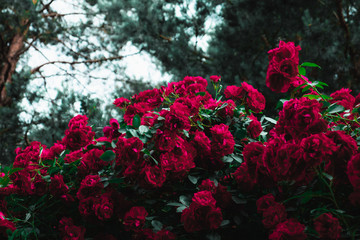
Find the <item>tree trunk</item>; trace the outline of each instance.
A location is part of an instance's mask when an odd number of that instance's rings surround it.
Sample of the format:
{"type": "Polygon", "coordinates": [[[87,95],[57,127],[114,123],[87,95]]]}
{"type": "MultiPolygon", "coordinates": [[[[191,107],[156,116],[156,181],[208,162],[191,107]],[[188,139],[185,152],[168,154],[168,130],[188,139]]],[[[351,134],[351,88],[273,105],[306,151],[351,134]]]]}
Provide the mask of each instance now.
{"type": "Polygon", "coordinates": [[[15,71],[15,69],[19,59],[20,53],[24,45],[24,34],[22,33],[18,33],[14,35],[14,36],[8,49],[8,52],[4,54],[6,56],[2,65],[2,67],[0,71],[0,107],[5,106],[9,106],[11,103],[11,99],[8,95],[7,92],[6,85],[11,83],[12,81],[12,76],[15,71]]]}

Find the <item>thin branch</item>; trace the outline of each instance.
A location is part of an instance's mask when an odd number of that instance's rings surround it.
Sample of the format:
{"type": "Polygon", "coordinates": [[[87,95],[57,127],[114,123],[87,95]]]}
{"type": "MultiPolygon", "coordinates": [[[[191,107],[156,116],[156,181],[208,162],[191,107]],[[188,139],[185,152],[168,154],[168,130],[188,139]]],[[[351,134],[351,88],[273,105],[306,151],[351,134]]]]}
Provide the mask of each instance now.
{"type": "Polygon", "coordinates": [[[82,61],[62,61],[60,60],[50,61],[40,65],[41,66],[36,67],[31,70],[31,74],[33,74],[36,72],[37,72],[43,67],[50,64],[56,64],[56,63],[73,65],[78,64],[87,64],[102,63],[102,62],[118,60],[122,59],[125,57],[136,55],[140,53],[140,51],[135,53],[122,56],[117,56],[105,58],[95,59],[86,60],[82,61]]]}
{"type": "Polygon", "coordinates": [[[31,74],[32,74],[39,71],[40,69],[41,68],[47,65],[52,64],[56,64],[56,63],[73,65],[78,64],[85,64],[89,63],[91,64],[95,63],[99,63],[107,61],[119,60],[123,58],[123,56],[117,56],[108,58],[95,59],[80,61],[62,61],[60,60],[47,62],[31,70],[31,74]]]}

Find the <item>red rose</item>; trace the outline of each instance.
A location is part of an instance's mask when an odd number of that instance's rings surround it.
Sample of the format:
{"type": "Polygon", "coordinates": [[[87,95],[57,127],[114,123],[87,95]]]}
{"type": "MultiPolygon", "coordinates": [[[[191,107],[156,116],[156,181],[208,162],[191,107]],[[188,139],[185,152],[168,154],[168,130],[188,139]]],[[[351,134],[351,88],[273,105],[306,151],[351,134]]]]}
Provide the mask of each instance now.
{"type": "Polygon", "coordinates": [[[332,175],[337,182],[344,183],[349,183],[345,180],[347,179],[346,170],[348,163],[353,155],[357,153],[357,143],[351,136],[347,134],[343,131],[328,131],[325,135],[333,141],[337,146],[336,150],[332,152],[330,158],[325,167],[326,172],[332,175]]]}
{"type": "Polygon", "coordinates": [[[110,118],[110,126],[105,126],[103,129],[104,136],[109,138],[112,139],[118,138],[120,135],[119,131],[118,131],[120,127],[119,123],[116,119],[112,118],[111,120],[110,118]]]}
{"type": "Polygon", "coordinates": [[[82,226],[80,226],[80,227],[73,224],[73,220],[71,218],[63,217],[59,222],[59,231],[61,232],[62,238],[64,240],[84,240],[84,237],[86,229],[82,226]]]}
{"type": "Polygon", "coordinates": [[[108,195],[104,194],[100,197],[100,200],[93,206],[95,214],[100,220],[105,220],[109,219],[113,216],[114,210],[114,206],[112,201],[109,197],[108,195]]]}
{"type": "Polygon", "coordinates": [[[291,59],[296,63],[298,64],[299,60],[299,52],[301,49],[301,47],[299,46],[294,46],[296,45],[292,42],[285,43],[285,42],[280,40],[279,45],[279,47],[271,50],[268,52],[270,61],[279,62],[283,60],[284,59],[291,59]]]}
{"type": "Polygon", "coordinates": [[[100,192],[104,187],[103,183],[101,181],[100,177],[97,175],[87,175],[82,181],[80,185],[79,189],[77,193],[77,197],[80,201],[81,200],[91,196],[95,196],[100,193],[100,192]]]}
{"type": "Polygon", "coordinates": [[[198,131],[198,130],[193,134],[195,135],[193,141],[192,141],[195,148],[199,150],[203,155],[207,155],[210,153],[211,149],[211,142],[209,138],[207,137],[203,131],[198,131]]]}
{"type": "Polygon", "coordinates": [[[224,124],[220,124],[212,127],[210,130],[212,134],[212,140],[211,144],[212,150],[213,153],[219,156],[224,156],[233,153],[234,149],[235,143],[234,139],[230,131],[228,126],[224,124]]]}
{"type": "Polygon", "coordinates": [[[296,219],[289,219],[279,224],[278,224],[275,229],[269,237],[270,240],[282,240],[286,239],[297,240],[305,240],[308,236],[304,233],[305,227],[304,225],[299,223],[296,219]]]}
{"type": "Polygon", "coordinates": [[[86,229],[82,226],[79,226],[71,225],[69,226],[65,226],[65,229],[63,233],[63,240],[82,240],[86,239],[84,237],[86,229]]]}
{"type": "Polygon", "coordinates": [[[157,129],[156,136],[156,146],[159,150],[164,151],[172,151],[175,146],[175,143],[178,137],[176,133],[174,131],[166,130],[162,131],[159,129],[157,129]]]}
{"type": "Polygon", "coordinates": [[[340,89],[342,90],[338,90],[331,94],[330,93],[330,97],[332,97],[332,99],[328,101],[331,103],[337,103],[337,104],[342,106],[346,109],[348,109],[352,110],[355,103],[355,97],[354,97],[350,94],[352,90],[345,88],[340,89]]]}
{"type": "Polygon", "coordinates": [[[52,177],[51,176],[51,181],[49,189],[50,189],[50,193],[55,196],[59,196],[63,195],[67,193],[69,189],[67,185],[64,182],[63,177],[61,174],[57,174],[52,177]]]}
{"type": "Polygon", "coordinates": [[[287,92],[293,80],[292,78],[289,78],[285,76],[280,72],[278,72],[277,67],[276,69],[273,65],[269,65],[267,72],[266,79],[266,86],[270,88],[273,91],[277,93],[283,93],[287,92]]]}
{"type": "Polygon", "coordinates": [[[82,216],[87,217],[94,215],[94,206],[99,203],[98,202],[99,199],[95,197],[86,197],[88,198],[84,198],[80,199],[79,206],[78,205],[79,212],[82,216]]]}
{"type": "Polygon", "coordinates": [[[220,225],[223,220],[222,213],[220,208],[214,208],[216,207],[212,208],[211,208],[209,212],[206,215],[205,222],[206,220],[206,228],[209,229],[215,229],[219,228],[220,225]]]}
{"type": "Polygon", "coordinates": [[[287,92],[292,82],[296,81],[296,77],[298,73],[297,65],[299,64],[299,59],[298,55],[301,48],[299,46],[295,47],[294,43],[291,42],[287,43],[280,41],[278,48],[269,51],[269,64],[267,72],[266,81],[266,85],[273,91],[278,93],[282,93],[287,92]]]}
{"type": "Polygon", "coordinates": [[[266,209],[263,213],[263,218],[262,222],[265,228],[272,229],[276,227],[276,225],[286,220],[287,214],[285,210],[285,206],[281,204],[276,202],[271,206],[266,209]]]}
{"type": "Polygon", "coordinates": [[[13,233],[16,229],[16,227],[14,223],[8,220],[1,218],[0,221],[0,236],[7,237],[8,235],[7,236],[7,231],[8,229],[12,231],[13,233]]]}
{"type": "Polygon", "coordinates": [[[140,173],[144,179],[145,180],[144,184],[147,186],[158,188],[162,186],[166,179],[165,171],[157,166],[151,166],[147,165],[145,166],[144,166],[140,173]]]}
{"type": "Polygon", "coordinates": [[[285,102],[282,109],[279,114],[279,119],[275,126],[275,131],[278,135],[285,134],[285,139],[299,139],[315,134],[327,131],[327,125],[325,120],[321,119],[321,104],[317,101],[303,97],[299,99],[292,99],[285,102]]]}
{"type": "Polygon", "coordinates": [[[130,231],[128,230],[139,231],[143,227],[145,223],[145,219],[148,214],[148,213],[144,207],[140,206],[134,206],[136,207],[132,207],[127,213],[126,212],[124,218],[123,223],[125,226],[125,230],[130,231]]]}
{"type": "Polygon", "coordinates": [[[160,156],[160,161],[162,169],[166,171],[171,171],[171,174],[168,174],[168,177],[172,179],[182,179],[185,175],[190,169],[195,167],[194,159],[196,155],[196,150],[193,145],[188,142],[180,137],[178,137],[174,147],[172,151],[163,153],[160,156]]]}
{"type": "Polygon", "coordinates": [[[109,164],[109,162],[106,162],[100,159],[100,157],[104,152],[103,150],[97,149],[91,149],[91,150],[87,152],[83,155],[79,166],[78,167],[78,171],[79,175],[83,176],[91,174],[95,174],[101,169],[105,166],[109,164]]]}
{"type": "Polygon", "coordinates": [[[320,133],[321,134],[315,134],[303,139],[302,140],[300,144],[300,145],[304,152],[304,158],[307,163],[309,167],[317,166],[323,161],[327,159],[333,152],[337,150],[337,148],[334,142],[324,134],[320,133]]]}
{"type": "Polygon", "coordinates": [[[219,82],[220,80],[221,82],[221,76],[212,75],[211,77],[210,75],[210,80],[215,83],[219,82]]]}
{"type": "Polygon", "coordinates": [[[202,191],[195,193],[192,199],[192,201],[202,206],[210,206],[215,207],[216,203],[216,201],[213,197],[211,192],[204,190],[206,191],[202,191]]]}
{"type": "Polygon", "coordinates": [[[348,163],[347,166],[347,172],[348,178],[354,189],[359,190],[360,188],[360,153],[354,155],[348,163]]]}
{"type": "Polygon", "coordinates": [[[31,163],[38,163],[39,160],[40,146],[42,146],[40,142],[33,141],[29,146],[24,149],[21,149],[19,146],[15,151],[17,156],[16,157],[14,161],[13,166],[15,168],[25,168],[31,163]]]}
{"type": "Polygon", "coordinates": [[[228,85],[224,91],[224,94],[226,98],[230,98],[235,101],[237,100],[241,100],[244,96],[245,92],[244,88],[233,85],[229,86],[228,85]]]}
{"type": "Polygon", "coordinates": [[[78,150],[76,151],[70,152],[70,153],[66,155],[64,159],[65,163],[71,163],[81,158],[83,155],[84,154],[82,150],[78,150]]]}
{"type": "Polygon", "coordinates": [[[319,217],[315,219],[314,223],[314,227],[317,232],[318,232],[321,239],[339,239],[341,234],[342,228],[339,223],[339,220],[336,218],[330,213],[324,213],[319,216],[319,217]]]}
{"type": "Polygon", "coordinates": [[[129,103],[130,105],[131,101],[123,97],[122,97],[115,99],[113,103],[116,106],[120,108],[125,108],[129,103]]]}
{"type": "Polygon", "coordinates": [[[164,229],[163,229],[159,231],[155,234],[155,240],[174,240],[176,239],[176,235],[168,230],[164,229]]]}
{"type": "Polygon", "coordinates": [[[255,181],[255,180],[249,173],[248,167],[246,162],[244,162],[237,168],[235,172],[230,175],[235,179],[235,180],[238,185],[239,185],[240,189],[244,191],[251,191],[256,182],[255,181]]]}
{"type": "Polygon", "coordinates": [[[94,136],[95,136],[95,133],[91,131],[91,127],[88,127],[84,128],[79,128],[71,130],[69,129],[65,130],[65,136],[62,140],[62,142],[66,147],[68,149],[72,151],[78,150],[83,147],[84,147],[92,141],[94,136]]]}
{"type": "Polygon", "coordinates": [[[142,158],[142,154],[141,150],[143,149],[143,143],[140,139],[136,137],[132,137],[128,139],[124,138],[120,136],[116,144],[116,148],[114,149],[116,154],[116,166],[121,166],[125,165],[126,166],[131,163],[131,164],[138,163],[142,158]]]}
{"type": "Polygon", "coordinates": [[[273,206],[276,202],[275,203],[275,198],[273,194],[267,194],[258,199],[256,202],[257,209],[258,213],[264,213],[269,207],[273,206]]]}
{"type": "Polygon", "coordinates": [[[150,90],[146,90],[139,93],[136,97],[135,101],[138,102],[143,102],[147,104],[152,108],[155,108],[162,104],[163,98],[162,98],[159,90],[155,88],[155,89],[150,90]]]}
{"type": "Polygon", "coordinates": [[[160,116],[152,112],[148,112],[144,114],[141,118],[141,125],[143,125],[151,127],[155,124],[156,120],[160,116]]]}
{"type": "Polygon", "coordinates": [[[248,172],[253,179],[257,179],[257,172],[259,164],[262,162],[262,157],[265,150],[265,146],[260,142],[251,142],[245,146],[243,150],[244,162],[245,162],[247,166],[248,172]]]}
{"type": "Polygon", "coordinates": [[[256,113],[257,113],[265,109],[265,97],[256,89],[251,85],[245,82],[243,82],[241,86],[244,90],[245,91],[246,103],[249,109],[250,109],[256,113]]]}
{"type": "MultiPolygon", "coordinates": [[[[208,203],[212,205],[200,205],[198,202],[192,202],[189,207],[183,210],[181,218],[181,221],[184,225],[185,230],[188,232],[193,232],[203,230],[213,229],[217,229],[220,225],[222,221],[222,214],[220,208],[216,208],[210,200],[208,203]]],[[[204,203],[206,202],[201,202],[204,203]]]]}
{"type": "Polygon", "coordinates": [[[78,115],[74,117],[69,121],[69,122],[68,126],[70,130],[72,130],[74,129],[86,127],[86,126],[88,123],[88,119],[86,115],[78,115]]]}
{"type": "Polygon", "coordinates": [[[250,137],[254,139],[258,138],[260,135],[263,129],[260,122],[257,119],[252,113],[249,117],[251,120],[250,124],[247,127],[247,132],[250,137]]]}
{"type": "Polygon", "coordinates": [[[14,186],[20,193],[28,195],[32,195],[34,192],[34,186],[31,179],[30,173],[25,169],[11,174],[9,177],[12,181],[14,186]]]}
{"type": "Polygon", "coordinates": [[[201,183],[198,187],[200,191],[205,191],[203,190],[209,191],[213,193],[215,192],[216,187],[214,182],[209,179],[206,179],[201,182],[201,183]]]}

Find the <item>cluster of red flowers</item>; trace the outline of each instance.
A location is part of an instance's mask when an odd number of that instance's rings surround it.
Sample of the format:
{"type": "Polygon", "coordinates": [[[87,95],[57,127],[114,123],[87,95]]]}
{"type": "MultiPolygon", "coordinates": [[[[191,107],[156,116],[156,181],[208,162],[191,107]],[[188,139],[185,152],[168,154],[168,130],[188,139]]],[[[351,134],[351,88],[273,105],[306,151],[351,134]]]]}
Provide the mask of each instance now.
{"type": "MultiPolygon", "coordinates": [[[[286,100],[274,126],[265,137],[263,125],[257,118],[265,108],[265,97],[245,81],[239,86],[227,86],[224,91],[226,101],[219,97],[221,76],[211,76],[210,80],[216,92],[215,98],[207,90],[208,81],[201,77],[186,77],[181,81],[172,83],[158,89],[147,90],[135,95],[131,99],[117,98],[113,104],[124,112],[122,122],[111,118],[110,125],[103,128],[103,135],[96,138],[86,116],[79,115],[70,120],[64,138],[49,148],[39,142],[34,142],[24,149],[18,148],[13,167],[2,173],[0,181],[0,232],[2,236],[37,238],[41,239],[58,238],[75,240],[88,239],[185,239],[214,238],[258,234],[260,239],[266,237],[272,240],[317,238],[324,239],[339,239],[343,236],[348,236],[352,230],[347,221],[353,208],[360,205],[360,157],[357,140],[360,96],[352,97],[350,89],[342,89],[331,94],[327,102],[313,87],[308,90],[313,94],[318,95],[315,99],[304,97],[286,100]]],[[[279,47],[269,52],[269,64],[266,85],[275,92],[285,92],[309,81],[304,76],[300,76],[298,70],[300,47],[281,41],[279,47]]]]}

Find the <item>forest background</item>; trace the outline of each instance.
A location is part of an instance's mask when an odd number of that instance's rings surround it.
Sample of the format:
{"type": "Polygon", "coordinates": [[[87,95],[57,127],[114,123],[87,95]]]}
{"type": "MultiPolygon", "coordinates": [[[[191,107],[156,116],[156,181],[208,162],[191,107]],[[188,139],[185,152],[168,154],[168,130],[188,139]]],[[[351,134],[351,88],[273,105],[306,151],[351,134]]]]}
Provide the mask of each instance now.
{"type": "MultiPolygon", "coordinates": [[[[300,62],[307,61],[320,65],[322,69],[314,68],[308,75],[311,80],[319,80],[330,85],[325,91],[329,93],[344,87],[352,89],[355,96],[360,92],[360,2],[353,0],[287,0],[254,1],[250,0],[156,0],[152,1],[138,0],[101,0],[65,1],[69,6],[66,10],[58,7],[63,0],[0,0],[0,162],[5,165],[13,161],[16,147],[24,147],[35,140],[50,146],[57,139],[61,139],[68,122],[75,114],[86,114],[97,133],[103,132],[96,125],[102,126],[112,118],[121,118],[121,114],[112,107],[112,101],[118,97],[130,97],[139,91],[160,86],[164,81],[178,81],[187,76],[201,76],[208,79],[212,75],[221,75],[224,85],[238,85],[245,80],[264,93],[268,106],[275,106],[278,100],[286,95],[274,95],[265,86],[267,52],[277,46],[280,40],[294,42],[302,48],[300,62]],[[41,56],[45,61],[35,66],[34,56],[41,56]],[[134,71],[149,71],[149,75],[136,75],[134,71]],[[126,60],[134,56],[139,57],[134,61],[126,60]],[[133,69],[132,73],[128,71],[129,66],[133,69]],[[144,67],[140,62],[148,62],[144,67]],[[89,90],[90,86],[95,86],[94,90],[89,90]]],[[[275,115],[277,109],[267,107],[266,116],[275,115]]]]}

